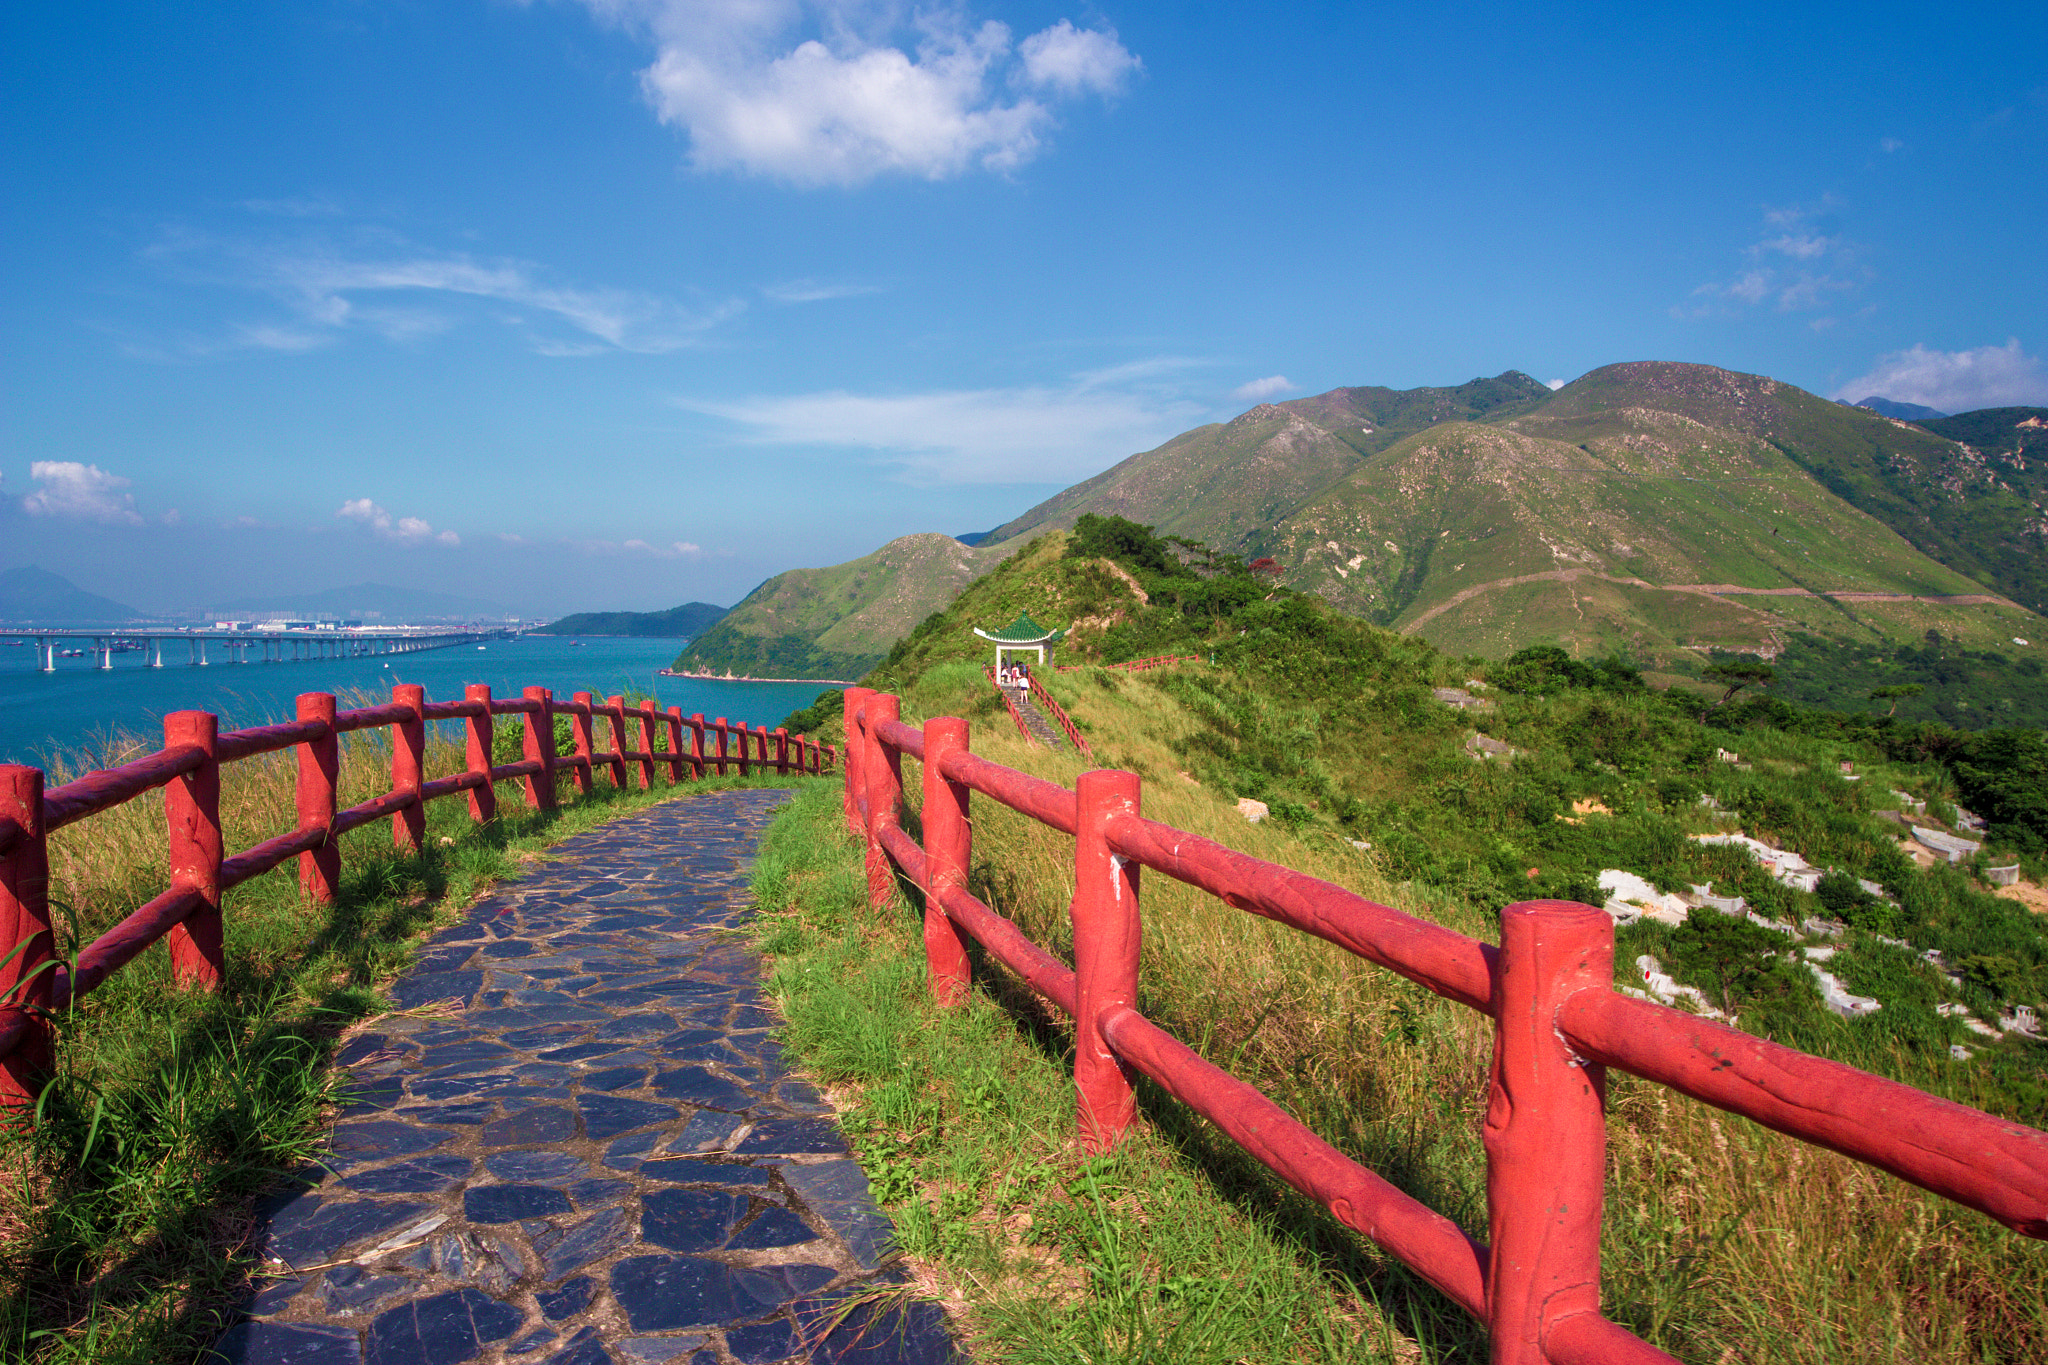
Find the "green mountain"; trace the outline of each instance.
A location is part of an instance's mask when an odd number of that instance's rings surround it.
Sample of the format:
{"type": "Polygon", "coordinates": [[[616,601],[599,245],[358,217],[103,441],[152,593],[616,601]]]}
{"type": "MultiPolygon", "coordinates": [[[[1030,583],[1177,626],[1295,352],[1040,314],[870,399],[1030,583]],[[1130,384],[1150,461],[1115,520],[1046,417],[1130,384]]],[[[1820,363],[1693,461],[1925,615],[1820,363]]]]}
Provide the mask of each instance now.
{"type": "Polygon", "coordinates": [[[726,614],[726,608],[703,602],[693,602],[659,612],[587,612],[573,614],[531,633],[565,636],[574,635],[693,639],[726,614]]]}
{"type": "Polygon", "coordinates": [[[1650,662],[1690,669],[1713,647],[1774,654],[1794,630],[1857,642],[1917,640],[1930,628],[1974,646],[2043,633],[2048,623],[1987,590],[2005,581],[1982,567],[1974,542],[1932,535],[1875,492],[1903,486],[1953,521],[1954,468],[1971,463],[1967,447],[1865,409],[1845,407],[1776,381],[1702,366],[1651,362],[1606,366],[1553,393],[1517,371],[1450,389],[1350,389],[1251,410],[1230,422],[1196,429],[1039,505],[995,534],[1071,525],[1081,514],[1116,515],[1244,555],[1277,559],[1291,586],[1313,591],[1346,612],[1419,634],[1453,651],[1502,656],[1533,642],[1563,642],[1580,654],[1625,649],[1650,662]]]}
{"type": "Polygon", "coordinates": [[[1371,457],[1411,435],[1447,421],[1495,419],[1528,411],[1550,396],[1548,388],[1523,373],[1513,371],[1454,387],[1398,391],[1379,387],[1342,388],[1310,398],[1257,406],[1231,421],[1196,428],[1151,451],[1131,456],[1102,474],[1066,490],[988,534],[990,544],[1040,530],[1070,528],[1081,514],[1118,515],[1153,527],[1162,534],[1181,535],[1231,549],[1258,549],[1260,534],[1371,457]]]}
{"type": "Polygon", "coordinates": [[[141,614],[133,608],[81,589],[62,576],[31,565],[0,571],[0,621],[35,622],[51,625],[87,624],[133,620],[141,614]]]}
{"type": "Polygon", "coordinates": [[[764,582],[688,646],[674,662],[676,671],[768,678],[854,679],[866,672],[920,621],[953,600],[963,588],[1008,556],[1016,546],[970,547],[949,535],[922,533],[896,538],[872,554],[835,566],[787,571],[764,582]]]}

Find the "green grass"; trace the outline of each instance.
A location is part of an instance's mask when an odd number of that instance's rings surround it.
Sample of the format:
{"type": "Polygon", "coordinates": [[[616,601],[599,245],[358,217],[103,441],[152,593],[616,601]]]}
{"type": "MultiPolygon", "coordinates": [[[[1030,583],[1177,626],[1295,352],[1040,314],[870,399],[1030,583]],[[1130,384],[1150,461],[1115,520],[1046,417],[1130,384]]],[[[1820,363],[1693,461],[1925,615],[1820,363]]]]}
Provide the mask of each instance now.
{"type": "MultiPolygon", "coordinates": [[[[918,1267],[920,1287],[956,1308],[979,1361],[1180,1365],[1392,1359],[1399,1353],[1363,1279],[1371,1261],[1325,1227],[1304,1238],[1300,1202],[1160,1094],[1145,1088],[1141,1124],[1113,1156],[1085,1158],[1075,1144],[1069,1031],[983,969],[983,989],[958,1009],[937,1009],[926,997],[916,915],[901,898],[880,915],[868,912],[857,847],[846,834],[836,792],[813,787],[782,813],[765,838],[754,872],[762,948],[775,959],[769,987],[788,1018],[784,1045],[832,1091],[843,1127],[898,1228],[898,1247],[918,1267]]],[[[1433,1304],[1417,1308],[1430,1333],[1462,1331],[1433,1304]]]]}
{"type": "MultiPolygon", "coordinates": [[[[1826,863],[1903,881],[1896,926],[1960,959],[1998,957],[1959,986],[1857,926],[1832,966],[1855,989],[1883,995],[1884,1012],[1852,1023],[1821,1011],[1798,964],[1757,956],[1757,936],[1624,930],[1620,960],[1653,950],[1683,978],[1733,996],[1746,1028],[2022,1121],[2041,1122],[2041,1049],[2014,1038],[1956,1064],[1946,1047],[1969,1038],[1933,1007],[1959,998],[1979,1013],[2040,983],[2041,925],[1955,868],[1915,874],[1896,862],[1895,833],[1870,816],[1892,784],[1924,794],[1939,817],[1957,779],[1927,742],[1978,738],[1735,703],[1705,728],[1687,697],[1571,688],[1546,699],[1494,690],[1495,711],[1464,716],[1431,703],[1425,685],[1461,663],[1359,623],[1260,609],[1214,664],[1125,677],[1091,669],[1045,679],[1095,743],[1097,764],[1139,772],[1149,815],[1486,940],[1504,902],[1550,894],[1583,899],[1599,867],[1634,867],[1666,885],[1711,877],[1773,912],[1821,913],[1818,899],[1766,880],[1745,857],[1684,838],[1714,824],[1695,799],[1708,790],[1755,830],[1826,863]],[[1462,744],[1475,721],[1522,751],[1509,765],[1475,763],[1462,744]],[[1274,818],[1249,826],[1233,809],[1241,793],[1269,801],[1274,818]],[[1615,813],[1557,820],[1588,797],[1615,813]],[[1716,743],[1740,751],[1748,770],[1714,761],[1716,743]],[[1842,783],[1836,759],[1855,758],[1864,782],[1842,783]]],[[[1168,1283],[1257,1274],[1308,1344],[1278,1332],[1246,1361],[1317,1359],[1330,1349],[1443,1362],[1484,1359],[1481,1334],[1462,1312],[1266,1175],[1207,1127],[1149,1092],[1109,1232],[1069,1233],[1089,1213],[1066,1087],[1066,1028],[998,971],[976,968],[981,994],[965,1011],[937,1013],[922,1002],[915,915],[907,900],[871,915],[834,806],[773,832],[760,889],[795,1049],[839,1090],[859,1150],[900,1215],[924,1284],[958,1300],[994,1359],[1146,1359],[1143,1332],[1114,1326],[1134,1294],[1148,1313],[1172,1307],[1168,1283]],[[1133,1264],[1099,1287],[1088,1266],[1133,1264]]],[[[2048,1249],[1888,1177],[1624,1075],[1611,1075],[1604,1283],[1609,1315],[1687,1361],[2036,1360],[2048,1352],[2048,1249]]],[[[1491,1034],[1485,1021],[1344,954],[1148,873],[1140,1004],[1147,1016],[1270,1095],[1347,1153],[1474,1232],[1484,1230],[1484,1163],[1478,1136],[1491,1034]]],[[[1057,955],[1068,953],[1072,840],[977,798],[973,879],[976,892],[1057,955]]],[[[906,718],[965,714],[980,755],[1071,786],[1083,760],[1023,745],[969,670],[943,663],[898,686],[906,718]]],[[[914,807],[919,768],[904,763],[914,807]]]]}
{"type": "MultiPolygon", "coordinates": [[[[344,1031],[387,1010],[382,987],[409,963],[417,940],[561,839],[675,796],[735,786],[790,785],[796,778],[730,778],[646,791],[605,789],[544,815],[525,811],[516,783],[499,787],[500,819],[474,827],[460,797],[429,806],[426,846],[418,855],[396,856],[380,823],[345,840],[342,892],[331,907],[301,900],[293,864],[232,890],[224,900],[226,976],[216,993],[174,990],[164,948],[152,947],[60,1019],[56,1070],[31,1125],[0,1130],[0,1359],[142,1365],[195,1360],[225,1326],[253,1271],[254,1202],[314,1156],[343,1084],[324,1063],[344,1031]]],[[[63,831],[52,840],[54,911],[65,955],[162,887],[162,837],[156,804],[145,798],[63,831]]],[[[280,762],[248,761],[224,771],[223,813],[230,849],[247,846],[290,812],[290,754],[280,762]]],[[[380,783],[387,750],[366,734],[345,740],[344,795],[380,783]]],[[[430,776],[461,758],[443,745],[430,750],[430,776]]]]}

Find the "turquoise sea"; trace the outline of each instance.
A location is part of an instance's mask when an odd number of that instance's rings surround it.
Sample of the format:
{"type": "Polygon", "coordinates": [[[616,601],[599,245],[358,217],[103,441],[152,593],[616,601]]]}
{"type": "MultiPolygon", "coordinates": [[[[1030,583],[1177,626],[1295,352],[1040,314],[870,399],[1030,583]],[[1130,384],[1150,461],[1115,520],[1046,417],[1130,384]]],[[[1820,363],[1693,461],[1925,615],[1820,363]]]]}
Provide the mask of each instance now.
{"type": "Polygon", "coordinates": [[[322,691],[338,694],[342,707],[388,699],[393,683],[422,684],[429,700],[459,700],[467,684],[488,683],[496,696],[516,696],[528,685],[550,686],[559,698],[584,690],[599,696],[638,691],[690,713],[774,726],[825,690],[820,684],[716,681],[655,676],[681,651],[679,640],[529,636],[391,657],[276,663],[173,663],[170,648],[163,669],[148,668],[145,653],[115,654],[112,670],[98,670],[91,659],[59,659],[55,673],[39,671],[34,647],[10,647],[0,633],[0,762],[40,764],[53,752],[87,759],[118,732],[161,741],[163,714],[180,710],[208,710],[221,714],[223,730],[292,718],[298,693],[322,691]]]}

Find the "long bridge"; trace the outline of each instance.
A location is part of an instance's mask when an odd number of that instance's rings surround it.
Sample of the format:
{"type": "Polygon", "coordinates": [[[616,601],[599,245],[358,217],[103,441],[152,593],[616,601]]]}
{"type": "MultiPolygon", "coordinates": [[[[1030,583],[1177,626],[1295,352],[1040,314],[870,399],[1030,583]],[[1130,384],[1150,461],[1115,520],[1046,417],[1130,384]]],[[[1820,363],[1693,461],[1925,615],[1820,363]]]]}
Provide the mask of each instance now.
{"type": "Polygon", "coordinates": [[[364,657],[418,652],[511,637],[517,632],[507,628],[456,630],[397,627],[271,630],[171,629],[33,630],[0,631],[0,638],[35,645],[41,671],[56,672],[58,657],[91,657],[97,670],[112,670],[116,653],[143,653],[143,667],[164,668],[166,645],[186,644],[190,666],[209,666],[208,645],[217,646],[224,663],[283,662],[364,657]],[[73,641],[86,642],[60,651],[60,644],[73,641]]]}

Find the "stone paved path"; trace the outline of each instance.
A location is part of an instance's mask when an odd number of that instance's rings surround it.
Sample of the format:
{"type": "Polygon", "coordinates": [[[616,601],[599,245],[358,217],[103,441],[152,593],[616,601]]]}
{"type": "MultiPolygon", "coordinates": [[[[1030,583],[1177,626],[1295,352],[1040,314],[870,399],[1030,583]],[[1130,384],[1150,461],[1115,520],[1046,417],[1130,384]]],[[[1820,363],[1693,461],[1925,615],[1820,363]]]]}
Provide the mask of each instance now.
{"type": "Polygon", "coordinates": [[[264,1255],[273,1274],[215,1350],[232,1365],[455,1365],[468,1361],[555,1365],[781,1365],[941,1365],[956,1358],[938,1310],[887,1296],[901,1276],[879,1266],[891,1231],[817,1092],[787,1073],[757,981],[758,960],[728,928],[747,919],[746,865],[780,793],[749,789],[673,801],[558,845],[552,860],[476,906],[462,923],[437,933],[393,996],[406,1009],[348,1043],[338,1058],[356,1080],[355,1098],[334,1129],[326,1178],[271,1203],[264,1255]]]}

